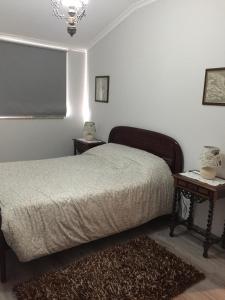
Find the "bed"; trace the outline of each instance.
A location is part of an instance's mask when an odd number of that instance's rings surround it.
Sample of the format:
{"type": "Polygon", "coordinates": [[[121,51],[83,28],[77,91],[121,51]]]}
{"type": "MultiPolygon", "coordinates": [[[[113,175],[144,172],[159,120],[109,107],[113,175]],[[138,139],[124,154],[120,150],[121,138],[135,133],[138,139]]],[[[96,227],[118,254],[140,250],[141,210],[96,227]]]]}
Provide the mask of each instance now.
{"type": "Polygon", "coordinates": [[[1,279],[3,283],[6,279],[5,253],[7,248],[11,248],[21,262],[25,262],[73,247],[138,226],[158,217],[169,214],[172,208],[173,186],[172,173],[181,172],[183,165],[183,156],[179,144],[173,139],[162,134],[142,129],[123,127],[116,127],[110,132],[108,144],[96,147],[79,156],[75,156],[35,161],[0,163],[0,198],[1,214],[0,251],[1,279]]]}

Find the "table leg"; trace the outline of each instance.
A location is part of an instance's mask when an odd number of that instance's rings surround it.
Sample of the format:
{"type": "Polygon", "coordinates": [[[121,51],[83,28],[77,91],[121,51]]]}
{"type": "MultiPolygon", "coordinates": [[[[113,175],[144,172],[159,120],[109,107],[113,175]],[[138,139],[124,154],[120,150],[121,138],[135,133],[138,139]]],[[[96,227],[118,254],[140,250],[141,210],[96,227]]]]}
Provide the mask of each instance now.
{"type": "Polygon", "coordinates": [[[77,145],[75,140],[74,142],[74,154],[76,157],[77,153],[77,145]]]}
{"type": "Polygon", "coordinates": [[[188,218],[187,222],[188,220],[188,229],[191,230],[193,225],[193,218],[194,202],[194,197],[195,196],[191,195],[190,202],[189,214],[188,218]]]}
{"type": "Polygon", "coordinates": [[[173,204],[173,208],[171,221],[170,230],[170,236],[173,237],[174,235],[174,230],[176,226],[177,209],[177,207],[179,202],[180,196],[180,190],[179,188],[175,188],[173,204]]]}
{"type": "Polygon", "coordinates": [[[6,281],[6,262],[5,251],[6,250],[2,249],[0,251],[0,278],[2,283],[5,283],[6,281]]]}
{"type": "Polygon", "coordinates": [[[206,233],[204,244],[204,251],[203,256],[206,258],[208,258],[208,250],[210,246],[210,238],[212,226],[213,219],[214,207],[214,200],[210,198],[209,201],[209,206],[208,219],[206,233]]]}
{"type": "Polygon", "coordinates": [[[222,248],[225,249],[225,222],[224,224],[224,229],[222,237],[222,248]]]}
{"type": "MultiPolygon", "coordinates": [[[[2,283],[6,282],[6,254],[6,246],[4,237],[3,233],[0,229],[0,277],[2,283]]],[[[1,208],[0,209],[0,227],[1,229],[2,225],[2,221],[1,208]]]]}

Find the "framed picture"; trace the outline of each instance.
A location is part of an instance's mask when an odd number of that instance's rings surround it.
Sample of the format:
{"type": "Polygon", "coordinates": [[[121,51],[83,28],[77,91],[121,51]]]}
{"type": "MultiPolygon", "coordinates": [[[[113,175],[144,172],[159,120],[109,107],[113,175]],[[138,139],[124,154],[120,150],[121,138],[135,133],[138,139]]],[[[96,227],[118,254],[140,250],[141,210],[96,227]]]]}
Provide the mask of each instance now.
{"type": "Polygon", "coordinates": [[[95,81],[95,101],[97,102],[108,103],[109,99],[109,85],[110,77],[108,76],[96,76],[95,81]]]}
{"type": "Polygon", "coordinates": [[[212,69],[207,69],[206,71],[205,78],[205,82],[203,100],[203,105],[216,105],[225,106],[225,68],[216,68],[212,69]]]}

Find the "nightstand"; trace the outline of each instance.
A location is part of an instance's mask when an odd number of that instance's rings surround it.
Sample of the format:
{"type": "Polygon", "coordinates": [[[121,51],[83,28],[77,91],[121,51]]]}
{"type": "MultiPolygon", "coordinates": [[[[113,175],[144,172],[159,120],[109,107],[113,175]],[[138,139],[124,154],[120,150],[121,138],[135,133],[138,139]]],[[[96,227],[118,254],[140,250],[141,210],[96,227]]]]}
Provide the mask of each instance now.
{"type": "Polygon", "coordinates": [[[73,139],[74,145],[74,155],[81,154],[86,151],[94,147],[105,144],[105,142],[100,140],[88,141],[82,138],[77,138],[79,139],[73,139]]]}
{"type": "Polygon", "coordinates": [[[187,227],[187,229],[196,232],[204,237],[204,241],[203,245],[204,249],[203,255],[206,259],[208,256],[208,250],[210,246],[216,243],[221,243],[222,247],[225,248],[225,225],[222,237],[217,237],[211,233],[214,211],[215,202],[219,199],[225,198],[225,184],[221,184],[217,186],[209,185],[211,184],[204,183],[198,180],[190,178],[180,174],[174,174],[174,181],[175,189],[173,207],[172,218],[170,228],[170,236],[173,237],[175,227],[179,225],[183,225],[187,227]],[[207,222],[207,226],[206,230],[194,225],[194,207],[198,204],[203,202],[208,201],[209,206],[207,222]],[[190,200],[189,215],[186,221],[179,217],[179,212],[181,208],[181,202],[182,196],[190,200]]]}

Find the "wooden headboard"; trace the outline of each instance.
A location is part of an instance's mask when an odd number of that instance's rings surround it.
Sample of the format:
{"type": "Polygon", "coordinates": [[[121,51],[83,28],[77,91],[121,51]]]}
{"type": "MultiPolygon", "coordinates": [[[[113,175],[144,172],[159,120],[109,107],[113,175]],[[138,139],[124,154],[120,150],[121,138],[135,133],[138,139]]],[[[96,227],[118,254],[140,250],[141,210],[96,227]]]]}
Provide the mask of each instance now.
{"type": "Polygon", "coordinates": [[[163,134],[143,129],[136,128],[123,126],[119,126],[112,129],[109,136],[109,142],[114,143],[120,144],[132,147],[143,150],[158,156],[164,159],[167,163],[174,174],[183,171],[183,154],[180,145],[172,138],[163,134]]]}

